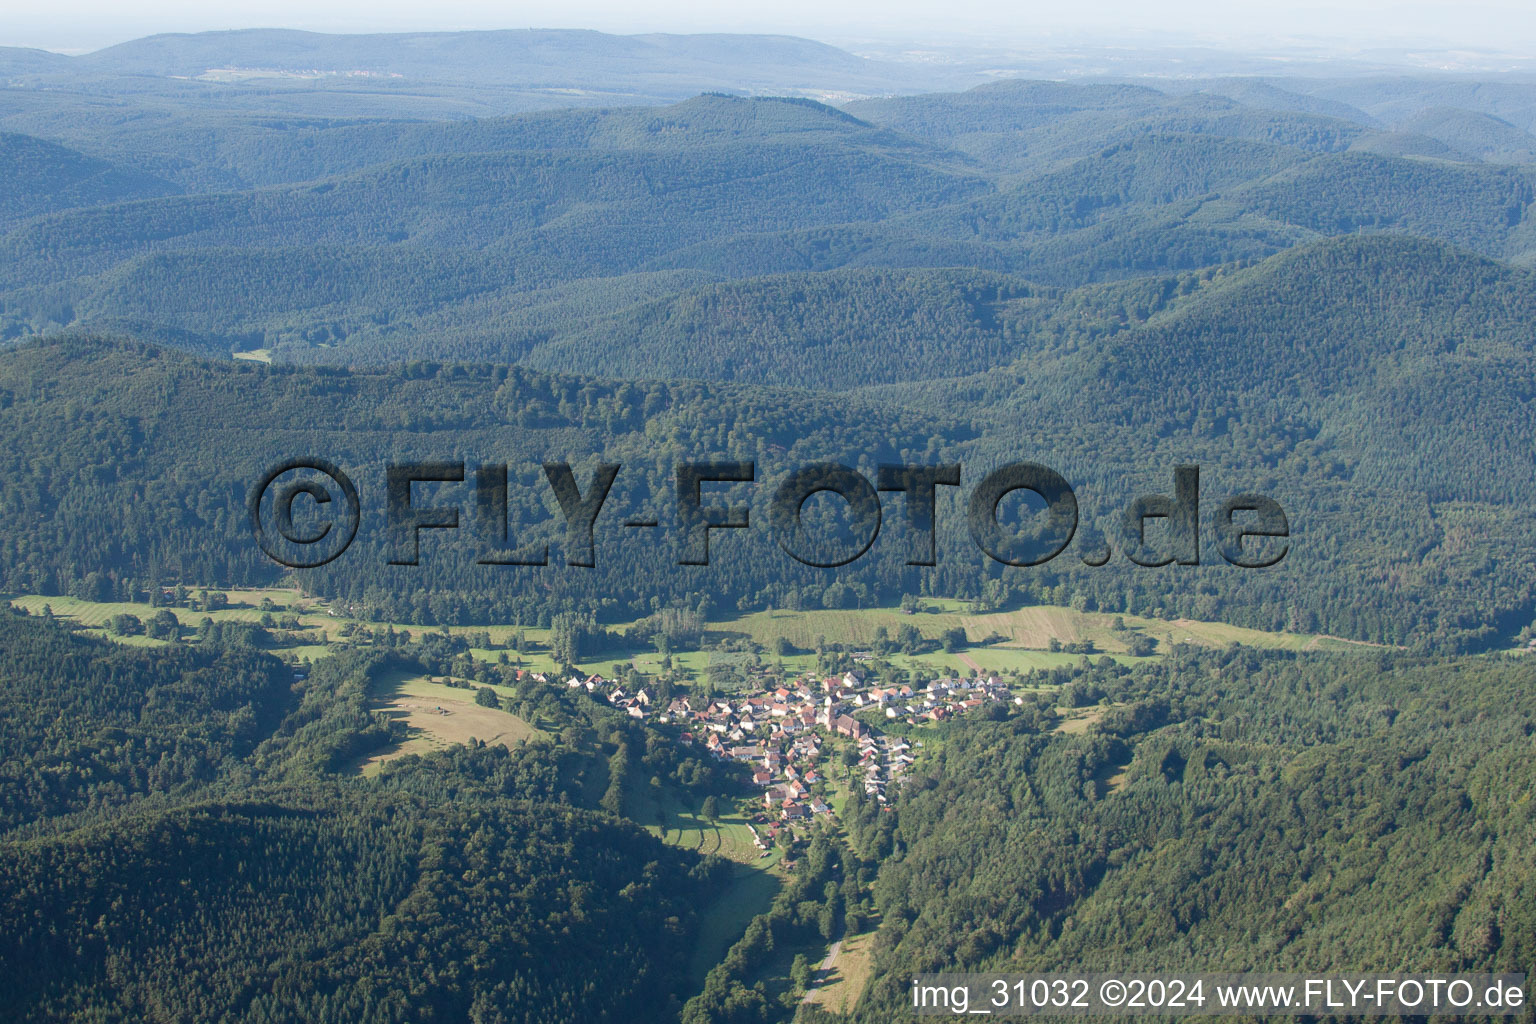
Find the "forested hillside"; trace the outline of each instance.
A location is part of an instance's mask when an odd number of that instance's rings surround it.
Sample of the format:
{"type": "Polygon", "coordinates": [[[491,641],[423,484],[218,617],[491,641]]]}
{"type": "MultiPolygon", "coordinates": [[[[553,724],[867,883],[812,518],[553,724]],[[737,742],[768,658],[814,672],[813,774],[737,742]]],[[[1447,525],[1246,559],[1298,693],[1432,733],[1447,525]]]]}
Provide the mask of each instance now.
{"type": "Polygon", "coordinates": [[[92,206],[113,202],[168,195],[180,191],[175,185],[138,170],[117,166],[46,141],[17,133],[0,132],[0,172],[6,177],[7,187],[0,199],[0,225],[6,225],[55,210],[92,206]]]}
{"type": "Polygon", "coordinates": [[[598,321],[580,333],[536,345],[524,362],[537,368],[635,378],[701,377],[705,379],[835,389],[971,374],[1013,361],[1031,340],[1011,321],[1054,299],[1056,292],[1015,278],[972,271],[876,269],[773,276],[701,287],[672,299],[646,303],[598,321]]]}
{"type": "Polygon", "coordinates": [[[306,680],[232,630],[192,647],[134,649],[69,634],[61,624],[0,611],[0,648],[5,652],[0,764],[6,818],[0,821],[0,910],[8,924],[0,944],[0,1016],[19,1021],[120,1019],[366,1021],[435,1020],[533,1021],[674,1019],[687,993],[682,971],[697,927],[695,904],[719,887],[719,864],[664,845],[627,822],[573,804],[558,766],[579,751],[548,747],[522,757],[500,748],[426,762],[414,758],[376,781],[338,771],[393,738],[384,719],[365,710],[369,679],[390,656],[344,656],[324,661],[306,680]]]}
{"type": "MultiPolygon", "coordinates": [[[[450,123],[191,116],[173,109],[142,117],[65,121],[43,110],[15,116],[7,123],[82,151],[46,150],[83,182],[34,188],[0,239],[0,336],[16,338],[65,327],[115,330],[212,353],[262,349],[279,361],[375,364],[414,357],[490,360],[639,378],[670,375],[693,341],[687,317],[661,313],[659,303],[693,305],[698,286],[733,279],[762,294],[753,317],[800,348],[802,308],[775,292],[784,273],[927,268],[986,270],[1057,288],[1262,259],[1308,240],[1366,232],[1417,235],[1522,263],[1536,248],[1527,212],[1535,196],[1531,169],[1513,161],[1518,127],[1479,148],[1497,167],[1422,133],[1448,122],[1431,111],[1391,131],[1295,107],[1295,94],[1253,88],[1230,96],[1168,94],[1146,87],[1008,82],[963,93],[852,103],[851,114],[807,100],[701,96],[669,107],[555,111],[450,123]],[[626,351],[614,361],[593,358],[607,337],[626,351]],[[1442,160],[1422,160],[1412,138],[1443,148],[1442,160]]],[[[689,366],[687,376],[847,386],[813,357],[795,375],[740,376],[734,363],[785,345],[715,337],[703,333],[730,358],[689,366]]],[[[833,284],[850,310],[874,306],[863,333],[885,334],[877,274],[867,296],[833,284]]],[[[931,355],[875,375],[878,382],[934,375],[931,355]]],[[[951,371],[980,369],[968,326],[952,325],[963,348],[951,371]]],[[[905,330],[926,333],[930,354],[951,327],[917,318],[905,330]]]]}
{"type": "Polygon", "coordinates": [[[508,803],[485,808],[339,791],[315,783],[257,801],[200,803],[4,849],[0,897],[9,926],[0,946],[8,977],[0,986],[0,1005],[10,1020],[84,1020],[98,1014],[173,1020],[448,1021],[666,1020],[681,951],[693,928],[687,898],[703,890],[676,854],[632,826],[617,826],[584,812],[508,803]]]}
{"type": "Polygon", "coordinates": [[[113,647],[7,613],[0,615],[0,669],[5,681],[0,718],[0,834],[37,819],[108,807],[151,793],[177,793],[226,775],[274,727],[289,696],[290,673],[282,664],[250,647],[157,651],[113,647]]]}
{"type": "Polygon", "coordinates": [[[1022,725],[977,726],[949,739],[893,816],[866,812],[861,841],[885,859],[875,891],[882,914],[876,979],[854,1019],[889,1021],[909,997],[910,974],[936,970],[1010,971],[1103,970],[1344,970],[1363,962],[1399,970],[1525,970],[1533,955],[1532,846],[1532,666],[1522,661],[1426,663],[1385,655],[1338,659],[1234,651],[1184,656],[1136,671],[1096,668],[1070,683],[1082,700],[1106,696],[1116,704],[1087,736],[1037,735],[1022,725]]]}
{"type": "MultiPolygon", "coordinates": [[[[897,380],[904,366],[957,377],[842,394],[729,385],[622,383],[494,367],[417,364],[394,371],[285,370],[196,361],[170,351],[82,340],[19,348],[0,361],[1,422],[14,440],[8,522],[35,524],[6,538],[10,586],[30,592],[107,596],[179,581],[269,582],[278,572],[253,543],[243,509],[249,487],[277,460],[315,454],[341,462],[366,494],[359,540],[341,561],[304,576],[319,592],[411,622],[546,621],[556,610],[587,608],[622,619],[670,602],[744,608],[820,604],[832,578],[791,561],[763,528],[720,540],[710,568],[677,571],[678,537],[666,532],[649,544],[617,525],[636,515],[673,523],[672,477],[679,463],[724,457],[757,461],[754,522],[765,528],[771,488],[798,464],[841,459],[873,476],[878,462],[960,460],[969,489],[989,466],[1026,457],[1058,469],[1078,490],[1085,548],[1096,533],[1124,552],[1118,514],[1137,494],[1169,492],[1173,465],[1202,463],[1208,516],[1222,495],[1261,489],[1287,508],[1295,545],[1281,566],[1260,572],[1225,568],[1212,544],[1198,573],[1147,570],[1118,558],[1096,570],[1070,555],[1037,569],[1009,569],[983,558],[964,532],[961,501],[947,491],[940,507],[939,567],[911,570],[893,509],[888,539],[837,575],[865,604],[919,591],[1051,602],[1071,592],[1106,610],[1223,619],[1260,628],[1328,632],[1357,639],[1460,649],[1500,644],[1532,621],[1533,575],[1519,555],[1536,529],[1525,506],[1536,482],[1522,453],[1532,444],[1528,273],[1431,243],[1383,238],[1342,240],[1295,249],[1256,266],[1061,291],[980,273],[863,271],[704,288],[683,303],[649,304],[624,358],[659,360],[662,374],[713,366],[741,380],[802,384],[897,380]],[[449,456],[513,463],[512,535],[556,539],[556,563],[544,568],[481,566],[471,528],[430,544],[420,567],[387,566],[381,478],[387,460],[449,456]],[[561,569],[560,522],[536,463],[569,460],[584,475],[599,458],[625,465],[599,524],[596,570],[561,569]],[[669,350],[660,339],[674,327],[694,339],[687,350],[669,350]],[[761,311],[797,310],[770,334],[761,311]],[[122,510],[110,524],[94,514],[103,506],[122,510]]],[[[595,333],[584,347],[544,345],[538,358],[596,372],[604,351],[595,333]]],[[[470,514],[468,488],[442,490],[470,514]]]]}

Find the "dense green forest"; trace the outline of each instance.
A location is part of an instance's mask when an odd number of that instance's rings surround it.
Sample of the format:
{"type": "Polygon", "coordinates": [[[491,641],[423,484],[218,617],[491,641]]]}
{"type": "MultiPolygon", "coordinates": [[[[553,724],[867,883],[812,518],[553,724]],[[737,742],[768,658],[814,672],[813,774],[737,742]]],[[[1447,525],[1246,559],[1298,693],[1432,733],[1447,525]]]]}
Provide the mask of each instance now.
{"type": "MultiPolygon", "coordinates": [[[[485,359],[636,378],[671,376],[695,332],[686,317],[658,314],[658,302],[689,308],[725,279],[770,292],[754,315],[795,342],[800,318],[816,311],[778,294],[780,274],[866,268],[988,269],[1057,288],[1262,259],[1306,240],[1364,232],[1409,233],[1520,262],[1536,249],[1525,213],[1534,198],[1529,167],[1465,156],[1426,160],[1357,122],[1311,112],[1255,108],[1223,95],[1168,95],[1148,88],[1007,83],[965,94],[852,104],[854,115],[807,100],[706,95],[664,108],[547,112],[443,124],[152,118],[90,123],[89,138],[41,113],[9,122],[37,133],[3,136],[23,181],[56,180],[57,186],[22,193],[0,238],[0,337],[20,337],[65,327],[113,329],[214,353],[266,348],[278,361],[376,363],[415,358],[485,359]],[[994,154],[963,129],[970,119],[1009,153],[994,154]],[[603,359],[603,338],[624,348],[622,360],[603,359]]],[[[839,345],[882,345],[892,313],[875,274],[838,300],[858,312],[839,345]]],[[[717,339],[731,359],[690,366],[688,376],[735,380],[732,364],[758,348],[752,336],[717,339]]],[[[934,345],[966,331],[920,318],[906,327],[934,345]]],[[[795,369],[807,387],[849,386],[813,360],[795,369]]],[[[941,368],[921,358],[894,365],[875,380],[934,375],[941,368]]],[[[965,351],[946,372],[975,369],[975,356],[965,351]]]]}
{"type": "Polygon", "coordinates": [[[908,998],[909,976],[924,971],[1178,970],[1197,963],[1215,971],[1343,969],[1362,962],[1396,970],[1526,970],[1536,950],[1532,809],[1533,666],[1522,660],[1430,662],[1385,653],[1343,659],[1232,650],[1218,654],[1189,652],[1133,672],[1105,664],[1063,674],[1074,700],[1113,702],[1088,735],[1040,736],[1025,720],[953,731],[891,816],[866,807],[854,844],[883,863],[874,889],[881,914],[876,977],[854,1019],[892,1020],[908,998]]]}
{"type": "MultiPolygon", "coordinates": [[[[366,709],[368,678],[386,658],[432,658],[429,647],[328,659],[302,680],[242,635],[211,636],[192,648],[127,649],[70,634],[58,622],[0,614],[5,659],[0,767],[7,818],[0,822],[0,901],[7,927],[0,943],[0,1012],[7,1020],[532,1021],[675,1019],[687,994],[682,973],[697,924],[697,904],[718,885],[721,864],[664,845],[631,824],[579,803],[582,786],[568,772],[586,756],[574,747],[461,748],[432,759],[408,758],[372,782],[344,772],[357,755],[392,741],[389,723],[366,709]]],[[[596,705],[583,723],[588,732],[604,720],[596,705]]]]}
{"type": "MultiPolygon", "coordinates": [[[[319,454],[354,474],[364,497],[358,541],[333,565],[302,573],[302,584],[369,616],[424,623],[513,621],[542,626],[563,609],[627,620],[667,607],[820,607],[835,582],[842,602],[895,602],[904,592],[983,598],[994,604],[1083,602],[1107,611],[1202,618],[1452,650],[1503,645],[1533,620],[1532,572],[1520,554],[1530,543],[1531,446],[1528,273],[1424,241],[1342,239],[1289,251],[1252,267],[1090,287],[1062,295],[996,277],[851,275],[780,279],[772,292],[715,291],[697,308],[721,310],[799,293],[806,326],[832,341],[815,356],[829,372],[857,373],[835,344],[840,293],[884,295],[891,322],[918,323],[912,306],[927,299],[934,322],[1009,361],[983,374],[841,393],[737,384],[621,382],[481,364],[412,363],[395,370],[295,369],[199,360],[168,349],[81,338],[19,346],[0,361],[0,423],[9,438],[5,585],[27,592],[122,600],[178,583],[261,584],[282,577],[252,538],[244,505],[263,472],[282,459],[319,454]],[[771,491],[793,468],[825,460],[842,460],[874,479],[877,463],[963,463],[963,488],[942,495],[937,568],[909,568],[901,514],[888,502],[888,530],[867,556],[833,573],[795,564],[766,530],[771,491]],[[421,565],[391,566],[382,474],[390,460],[450,458],[511,464],[510,537],[556,543],[548,567],[486,566],[467,484],[436,489],[464,511],[459,532],[425,538],[421,565]],[[982,556],[965,530],[963,496],[991,466],[1025,458],[1061,471],[1079,493],[1082,545],[1034,569],[1007,568],[982,556]],[[1202,464],[1206,565],[1149,570],[1118,557],[1099,569],[1080,564],[1095,535],[1126,551],[1119,513],[1139,494],[1170,492],[1174,465],[1202,464]],[[754,460],[758,482],[734,492],[752,501],[757,528],[715,538],[709,567],[681,567],[673,495],[678,464],[717,458],[754,460]],[[1211,521],[1223,496],[1266,492],[1288,510],[1293,552],[1273,570],[1241,571],[1220,562],[1211,521]],[[569,460],[583,485],[599,460],[624,465],[598,519],[596,568],[564,566],[562,519],[538,463],[569,460]],[[641,536],[619,525],[635,516],[658,518],[658,532],[641,536]],[[1243,345],[1244,360],[1222,358],[1231,344],[1243,345]]],[[[798,332],[750,345],[763,356],[754,373],[771,379],[810,358],[798,332]]],[[[738,342],[727,326],[755,319],[701,313],[695,365],[738,342]]],[[[894,331],[892,360],[923,360],[921,334],[894,331]]]]}
{"type": "Polygon", "coordinates": [[[207,783],[228,772],[275,724],[275,717],[289,695],[290,671],[250,646],[155,651],[106,647],[6,614],[0,616],[0,654],[3,658],[5,716],[0,721],[0,832],[37,819],[110,806],[149,793],[173,793],[207,783]]]}

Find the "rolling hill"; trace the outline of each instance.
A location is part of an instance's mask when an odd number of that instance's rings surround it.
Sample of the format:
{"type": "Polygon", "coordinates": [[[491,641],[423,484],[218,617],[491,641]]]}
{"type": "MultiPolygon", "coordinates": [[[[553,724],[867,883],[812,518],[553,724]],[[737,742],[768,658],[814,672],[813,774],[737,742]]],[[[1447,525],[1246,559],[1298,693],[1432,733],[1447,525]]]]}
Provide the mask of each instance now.
{"type": "Polygon", "coordinates": [[[38,215],[74,208],[171,195],[181,191],[177,186],[147,173],[96,159],[44,140],[16,133],[0,132],[0,173],[6,177],[8,187],[0,198],[0,228],[38,215]]]}

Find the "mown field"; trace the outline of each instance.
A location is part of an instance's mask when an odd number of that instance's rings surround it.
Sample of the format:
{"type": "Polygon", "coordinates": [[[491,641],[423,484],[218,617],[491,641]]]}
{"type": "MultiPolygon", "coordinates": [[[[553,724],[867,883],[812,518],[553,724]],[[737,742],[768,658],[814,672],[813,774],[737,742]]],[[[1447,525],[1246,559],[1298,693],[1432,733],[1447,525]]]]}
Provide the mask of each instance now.
{"type": "Polygon", "coordinates": [[[744,933],[753,916],[766,911],[783,884],[780,849],[773,847],[766,856],[754,845],[746,816],[722,803],[720,817],[713,822],[701,816],[699,808],[670,786],[658,791],[632,791],[626,805],[626,815],[668,844],[729,859],[735,864],[729,883],[702,909],[700,934],[690,959],[690,975],[696,985],[702,985],[708,971],[744,933]]]}
{"type": "Polygon", "coordinates": [[[971,648],[967,652],[979,660],[994,651],[1030,651],[1046,654],[1052,638],[1063,644],[1091,641],[1099,652],[1124,655],[1129,639],[1138,633],[1155,639],[1162,648],[1178,643],[1220,647],[1234,642],[1257,647],[1295,649],[1320,646],[1349,646],[1347,642],[1295,633],[1272,633],[1219,623],[1182,619],[1173,621],[1081,611],[1062,606],[1030,606],[1003,612],[980,614],[968,612],[960,602],[928,599],[916,613],[907,614],[896,608],[760,612],[710,623],[713,630],[746,636],[767,647],[781,636],[800,649],[813,649],[819,639],[865,646],[872,644],[880,626],[893,638],[903,625],[915,626],[925,638],[937,639],[946,631],[960,626],[973,645],[992,637],[1002,638],[986,648],[971,648]],[[1117,631],[1112,627],[1116,618],[1123,620],[1125,631],[1117,631]]]}
{"type": "MultiPolygon", "coordinates": [[[[329,645],[345,640],[343,629],[350,625],[371,630],[388,628],[416,635],[441,629],[460,635],[488,633],[494,648],[470,648],[473,655],[482,660],[496,660],[502,653],[532,671],[553,671],[556,666],[547,654],[538,651],[524,654],[506,649],[518,633],[535,645],[547,645],[548,630],[510,625],[429,627],[420,625],[366,621],[330,613],[324,600],[305,596],[290,588],[219,590],[229,599],[226,607],[208,611],[184,608],[170,608],[184,630],[195,630],[203,619],[258,623],[265,613],[260,606],[264,599],[272,601],[272,616],[296,615],[307,641],[282,648],[291,658],[312,660],[326,655],[329,645]]],[[[107,622],[118,614],[130,614],[144,621],[163,609],[141,602],[91,602],[65,596],[13,595],[10,603],[36,615],[48,606],[57,617],[70,619],[104,636],[107,622]]],[[[130,643],[160,643],[141,636],[111,638],[130,643]]]]}
{"type": "MultiPolygon", "coordinates": [[[[872,645],[881,626],[893,639],[903,626],[913,626],[928,640],[938,640],[948,629],[964,628],[969,646],[952,652],[935,650],[916,655],[892,654],[889,660],[898,667],[939,673],[1019,672],[1074,664],[1082,655],[1049,648],[1053,640],[1063,646],[1091,642],[1094,653],[1133,663],[1127,645],[1138,635],[1156,640],[1155,658],[1177,643],[1219,648],[1235,643],[1262,648],[1301,649],[1357,649],[1362,645],[1326,636],[1253,630],[1221,623],[1182,619],[1173,621],[1081,611],[1061,606],[1032,606],[994,613],[976,614],[957,601],[928,599],[911,615],[896,607],[801,611],[773,610],[713,620],[706,627],[706,646],[748,640],[771,653],[781,637],[795,649],[787,655],[761,653],[758,662],[793,675],[816,670],[815,648],[822,643],[839,643],[860,648],[872,645]]],[[[271,601],[273,616],[297,616],[301,630],[282,652],[296,661],[323,658],[333,644],[346,640],[343,630],[391,628],[416,634],[443,629],[458,635],[488,634],[492,647],[471,647],[475,658],[493,662],[505,655],[511,663],[534,671],[552,672],[558,668],[547,652],[549,630],[511,625],[428,627],[403,623],[368,622],[331,614],[326,603],[291,589],[227,590],[228,606],[212,611],[172,608],[184,631],[193,631],[206,616],[217,621],[261,621],[263,600],[271,601]],[[525,639],[524,653],[509,649],[519,633],[525,639]]],[[[103,636],[112,616],[128,613],[144,621],[161,609],[140,602],[86,602],[73,597],[13,596],[12,603],[35,614],[48,606],[56,616],[71,619],[103,636]]],[[[610,651],[584,662],[580,668],[610,676],[620,675],[631,664],[647,675],[663,672],[661,654],[648,650],[610,651]]],[[[750,663],[753,655],[708,649],[676,651],[670,655],[673,670],[699,680],[712,663],[750,663]]],[[[113,637],[126,643],[160,643],[141,636],[113,637]]]]}
{"type": "MultiPolygon", "coordinates": [[[[475,739],[510,747],[545,733],[509,711],[481,706],[474,701],[474,691],[435,683],[424,677],[399,670],[382,673],[374,682],[371,707],[407,724],[409,734],[406,741],[361,760],[356,767],[363,774],[374,774],[386,762],[410,754],[420,754],[475,739]]],[[[512,696],[507,687],[492,686],[501,697],[512,696]]]]}

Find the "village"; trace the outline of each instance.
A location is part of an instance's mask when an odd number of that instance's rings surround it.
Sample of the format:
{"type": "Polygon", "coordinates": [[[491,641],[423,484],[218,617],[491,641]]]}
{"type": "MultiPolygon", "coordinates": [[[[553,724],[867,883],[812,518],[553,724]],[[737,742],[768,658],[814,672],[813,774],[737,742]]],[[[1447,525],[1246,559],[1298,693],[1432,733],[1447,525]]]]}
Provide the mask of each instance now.
{"type": "Polygon", "coordinates": [[[680,741],[699,746],[718,758],[750,767],[752,783],[762,791],[762,811],[754,817],[753,835],[760,850],[767,851],[780,829],[795,829],[821,816],[834,816],[831,796],[834,772],[882,806],[914,761],[922,743],[884,732],[869,723],[884,721],[913,727],[945,721],[989,705],[1019,700],[997,675],[942,678],[917,687],[871,685],[853,671],[821,678],[810,676],[727,697],[679,696],[660,708],[644,686],[631,693],[598,675],[568,678],[567,687],[584,690],[639,720],[678,727],[680,741]]]}

